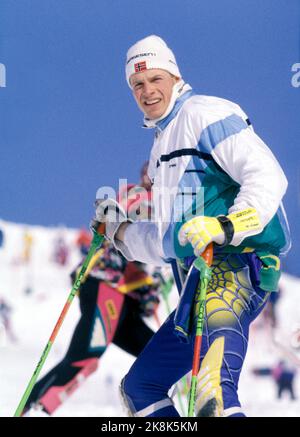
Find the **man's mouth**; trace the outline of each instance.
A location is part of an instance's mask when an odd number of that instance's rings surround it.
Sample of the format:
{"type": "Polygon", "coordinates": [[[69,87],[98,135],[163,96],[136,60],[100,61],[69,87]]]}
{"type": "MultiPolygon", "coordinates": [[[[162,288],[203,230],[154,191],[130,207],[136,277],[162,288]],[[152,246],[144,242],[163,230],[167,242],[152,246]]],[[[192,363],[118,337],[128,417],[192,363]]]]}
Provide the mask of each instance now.
{"type": "Polygon", "coordinates": [[[154,105],[160,102],[162,100],[158,98],[157,99],[153,99],[144,101],[144,103],[147,107],[148,106],[154,105]]]}

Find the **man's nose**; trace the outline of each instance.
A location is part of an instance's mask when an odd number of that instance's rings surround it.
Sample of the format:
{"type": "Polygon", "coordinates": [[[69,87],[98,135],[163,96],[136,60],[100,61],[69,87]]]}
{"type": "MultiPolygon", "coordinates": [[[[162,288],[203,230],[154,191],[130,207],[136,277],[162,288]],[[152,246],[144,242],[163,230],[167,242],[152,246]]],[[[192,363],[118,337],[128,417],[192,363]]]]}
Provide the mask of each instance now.
{"type": "Polygon", "coordinates": [[[147,96],[151,95],[154,91],[154,85],[151,83],[145,83],[144,86],[144,95],[147,96]]]}

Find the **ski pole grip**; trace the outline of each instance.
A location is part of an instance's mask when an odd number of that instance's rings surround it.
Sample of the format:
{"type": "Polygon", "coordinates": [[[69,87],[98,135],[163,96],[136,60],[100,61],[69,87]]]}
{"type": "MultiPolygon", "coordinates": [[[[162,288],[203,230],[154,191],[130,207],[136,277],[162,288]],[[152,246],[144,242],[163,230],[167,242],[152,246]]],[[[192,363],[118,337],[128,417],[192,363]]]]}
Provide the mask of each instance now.
{"type": "Polygon", "coordinates": [[[105,226],[105,222],[101,222],[99,221],[95,218],[94,217],[91,221],[89,226],[94,235],[103,236],[105,235],[106,228],[105,226]]]}
{"type": "Polygon", "coordinates": [[[104,235],[105,233],[105,224],[103,221],[101,224],[100,222],[97,228],[96,227],[96,232],[99,234],[104,235]]]}
{"type": "Polygon", "coordinates": [[[208,266],[211,266],[213,259],[213,243],[210,243],[206,248],[204,252],[203,252],[201,256],[205,261],[208,266]]]}

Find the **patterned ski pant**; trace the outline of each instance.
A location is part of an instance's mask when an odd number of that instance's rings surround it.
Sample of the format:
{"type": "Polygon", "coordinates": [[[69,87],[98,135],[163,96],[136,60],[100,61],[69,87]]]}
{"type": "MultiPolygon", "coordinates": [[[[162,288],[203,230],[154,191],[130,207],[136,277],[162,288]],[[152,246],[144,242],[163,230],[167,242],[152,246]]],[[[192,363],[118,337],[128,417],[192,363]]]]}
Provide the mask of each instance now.
{"type": "MultiPolygon", "coordinates": [[[[215,256],[212,266],[212,276],[207,288],[206,313],[201,352],[201,365],[198,380],[198,396],[197,403],[199,409],[209,399],[213,396],[217,399],[219,407],[219,414],[226,416],[243,416],[237,392],[239,379],[247,349],[249,329],[250,324],[262,310],[270,294],[252,285],[250,268],[244,256],[234,254],[215,256]]],[[[123,398],[132,415],[146,417],[175,417],[179,415],[168,393],[171,387],[187,373],[191,370],[193,355],[193,343],[181,343],[174,331],[174,311],[141,353],[122,382],[122,390],[123,398]]]]}

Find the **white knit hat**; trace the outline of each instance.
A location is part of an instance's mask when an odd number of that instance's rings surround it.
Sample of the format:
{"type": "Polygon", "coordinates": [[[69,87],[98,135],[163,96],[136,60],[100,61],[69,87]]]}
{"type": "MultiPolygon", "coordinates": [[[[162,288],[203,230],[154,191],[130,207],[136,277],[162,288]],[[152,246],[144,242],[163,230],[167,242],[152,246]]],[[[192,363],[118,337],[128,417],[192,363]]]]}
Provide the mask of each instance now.
{"type": "Polygon", "coordinates": [[[126,67],[126,79],[130,87],[131,87],[129,79],[131,75],[149,69],[162,69],[167,71],[177,77],[182,78],[176,62],[175,56],[171,50],[161,38],[155,35],[151,35],[135,43],[127,52],[126,67]]]}

